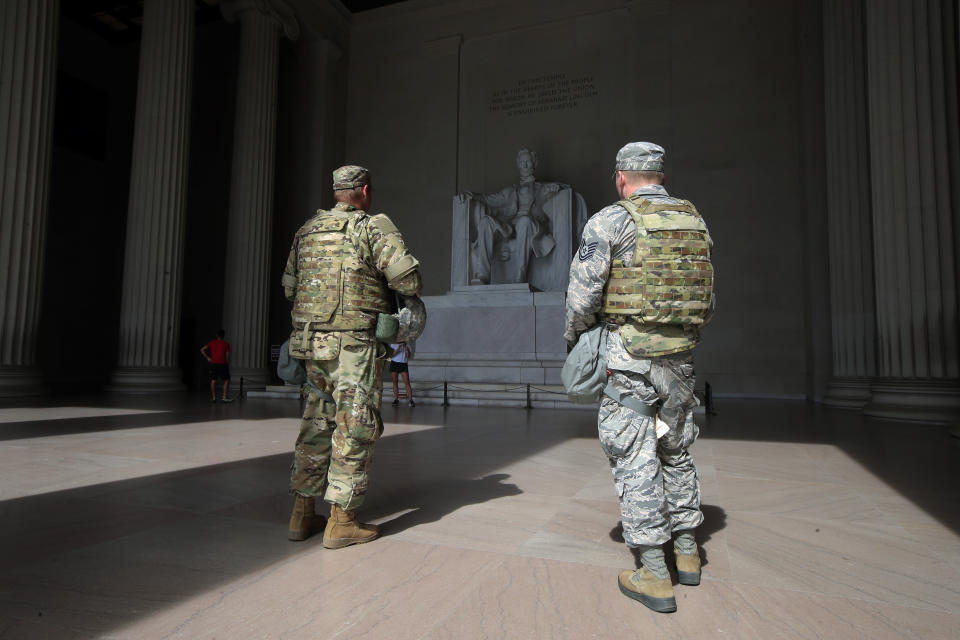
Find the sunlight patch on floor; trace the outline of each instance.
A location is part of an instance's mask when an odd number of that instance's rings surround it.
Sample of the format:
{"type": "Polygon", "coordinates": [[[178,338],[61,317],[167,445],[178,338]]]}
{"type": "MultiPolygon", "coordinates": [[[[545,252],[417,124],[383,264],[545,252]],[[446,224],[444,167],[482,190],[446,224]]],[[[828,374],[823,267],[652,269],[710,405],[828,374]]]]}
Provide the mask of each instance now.
{"type": "Polygon", "coordinates": [[[0,408],[0,423],[26,422],[56,420],[133,415],[164,413],[164,410],[155,410],[124,408],[92,407],[56,407],[24,408],[0,408]]]}
{"type": "MultiPolygon", "coordinates": [[[[123,429],[115,429],[0,441],[0,501],[192,469],[212,466],[275,455],[292,455],[300,421],[289,418],[274,418],[263,420],[215,420],[123,429]]],[[[413,424],[387,424],[383,438],[442,427],[413,424]]]]}

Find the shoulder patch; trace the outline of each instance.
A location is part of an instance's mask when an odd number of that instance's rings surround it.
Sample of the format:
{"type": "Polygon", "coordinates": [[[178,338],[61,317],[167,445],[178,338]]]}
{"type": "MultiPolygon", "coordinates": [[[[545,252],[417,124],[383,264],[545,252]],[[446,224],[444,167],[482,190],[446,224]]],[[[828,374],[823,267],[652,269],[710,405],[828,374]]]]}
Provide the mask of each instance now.
{"type": "Polygon", "coordinates": [[[399,231],[392,221],[384,214],[379,214],[370,218],[370,223],[378,229],[381,233],[386,234],[396,233],[399,231]]]}
{"type": "Polygon", "coordinates": [[[582,239],[578,251],[578,257],[581,262],[585,262],[594,256],[596,249],[598,243],[596,241],[587,243],[585,239],[582,239]]]}

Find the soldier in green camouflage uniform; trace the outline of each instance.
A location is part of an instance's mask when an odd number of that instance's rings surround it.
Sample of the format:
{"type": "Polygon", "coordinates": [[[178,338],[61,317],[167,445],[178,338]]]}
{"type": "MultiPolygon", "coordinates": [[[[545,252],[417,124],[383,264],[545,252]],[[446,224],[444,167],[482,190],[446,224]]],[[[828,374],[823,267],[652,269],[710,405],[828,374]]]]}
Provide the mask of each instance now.
{"type": "Polygon", "coordinates": [[[622,200],[594,214],[585,227],[579,249],[571,265],[566,305],[565,340],[572,347],[582,332],[603,321],[611,329],[606,342],[609,391],[601,399],[598,421],[600,443],[609,458],[621,507],[623,538],[629,547],[640,549],[642,568],[621,573],[619,583],[622,592],[657,611],[675,611],[676,604],[661,545],[674,536],[678,572],[681,584],[699,584],[700,561],[693,530],[702,522],[699,478],[688,449],[699,433],[692,414],[696,404],[692,350],[699,340],[699,328],[713,312],[711,242],[704,222],[691,203],[670,197],[663,185],[663,148],[649,142],[628,143],[617,155],[615,179],[622,200]]]}
{"type": "Polygon", "coordinates": [[[394,291],[404,300],[417,302],[409,307],[425,314],[418,298],[422,284],[417,260],[408,252],[401,234],[386,215],[368,215],[372,189],[368,170],[352,165],[339,168],[333,174],[336,205],[331,211],[320,210],[296,232],[282,280],[286,297],[293,302],[290,356],[304,361],[309,384],[304,386],[306,401],[291,471],[290,488],[296,499],[289,530],[290,540],[303,540],[315,530],[314,513],[315,497],[331,503],[331,515],[324,532],[324,547],[337,548],[374,539],[378,534],[376,526],[358,523],[353,512],[364,502],[375,443],[383,431],[380,411],[384,363],[388,360],[387,347],[374,336],[378,321],[393,310],[394,291]]]}

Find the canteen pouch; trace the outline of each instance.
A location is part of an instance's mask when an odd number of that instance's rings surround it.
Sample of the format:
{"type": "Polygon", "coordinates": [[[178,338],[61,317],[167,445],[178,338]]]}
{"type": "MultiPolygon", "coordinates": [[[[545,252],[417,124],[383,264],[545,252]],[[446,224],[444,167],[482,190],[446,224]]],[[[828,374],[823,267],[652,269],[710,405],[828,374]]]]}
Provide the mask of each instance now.
{"type": "Polygon", "coordinates": [[[309,386],[320,399],[329,402],[335,402],[332,395],[321,390],[309,380],[302,360],[291,357],[289,351],[289,338],[281,345],[277,369],[277,374],[284,382],[301,387],[305,384],[309,386]]]}
{"type": "Polygon", "coordinates": [[[375,333],[376,339],[387,344],[393,342],[399,329],[399,320],[395,315],[389,314],[379,313],[375,333]]]}

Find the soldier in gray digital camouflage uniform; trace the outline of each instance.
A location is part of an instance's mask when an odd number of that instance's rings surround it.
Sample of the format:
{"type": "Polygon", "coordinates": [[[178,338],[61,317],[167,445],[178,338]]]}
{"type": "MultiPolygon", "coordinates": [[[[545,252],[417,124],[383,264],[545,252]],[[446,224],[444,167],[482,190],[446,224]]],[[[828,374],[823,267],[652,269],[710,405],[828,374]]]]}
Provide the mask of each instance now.
{"type": "Polygon", "coordinates": [[[339,548],[376,539],[378,527],[357,521],[355,512],[365,499],[375,443],[384,429],[380,415],[384,363],[389,359],[384,342],[405,342],[417,339],[426,321],[425,307],[419,297],[422,282],[417,260],[410,254],[399,231],[386,215],[368,215],[373,195],[369,171],[350,164],[333,171],[333,187],[337,204],[332,210],[320,210],[296,232],[282,280],[286,297],[293,303],[289,356],[304,361],[308,382],[305,386],[306,402],[291,471],[290,489],[296,498],[287,536],[292,540],[303,540],[319,528],[320,520],[314,515],[316,497],[331,504],[331,516],[324,530],[323,547],[339,548]],[[392,314],[394,293],[405,306],[398,314],[392,314]]]}
{"type": "Polygon", "coordinates": [[[598,419],[600,444],[609,458],[620,503],[624,541],[641,552],[641,568],[621,572],[618,585],[624,594],[659,612],[676,611],[676,601],[662,546],[673,537],[680,584],[697,585],[700,580],[700,558],[693,531],[702,521],[699,478],[688,449],[696,438],[693,351],[700,338],[700,328],[713,312],[713,272],[710,256],[712,242],[703,219],[691,203],[671,197],[664,187],[664,148],[648,142],[629,143],[617,153],[614,178],[621,200],[593,215],[585,227],[578,251],[571,264],[566,306],[565,339],[571,347],[582,333],[600,322],[608,324],[607,353],[608,385],[602,398],[598,419]]]}

